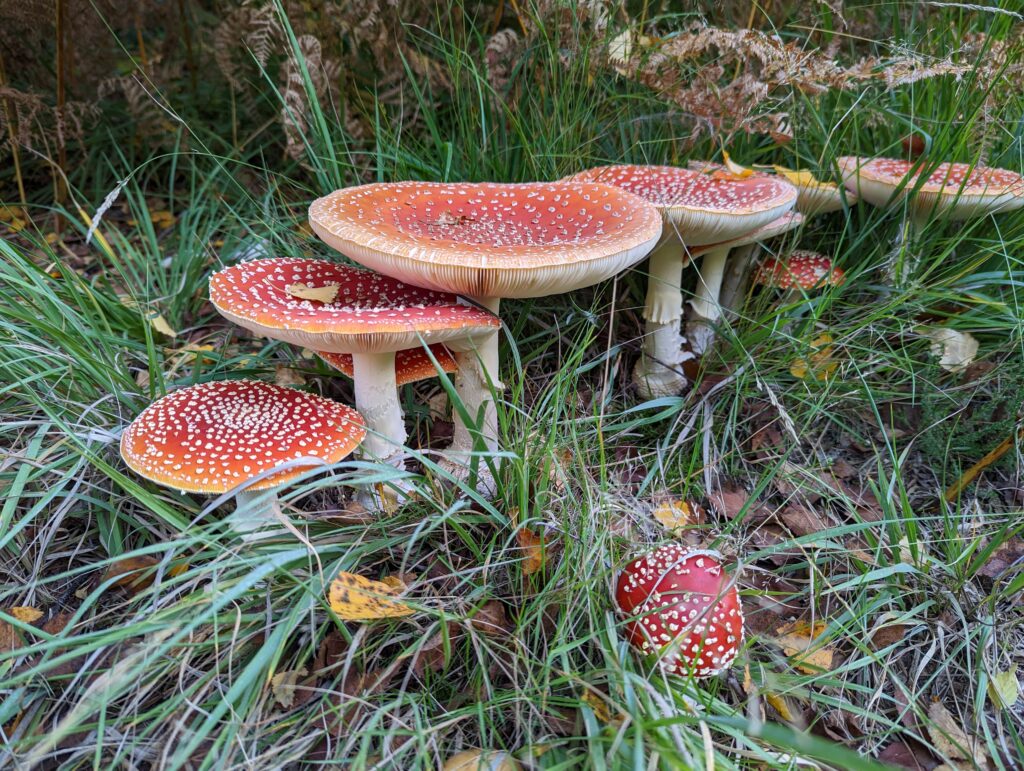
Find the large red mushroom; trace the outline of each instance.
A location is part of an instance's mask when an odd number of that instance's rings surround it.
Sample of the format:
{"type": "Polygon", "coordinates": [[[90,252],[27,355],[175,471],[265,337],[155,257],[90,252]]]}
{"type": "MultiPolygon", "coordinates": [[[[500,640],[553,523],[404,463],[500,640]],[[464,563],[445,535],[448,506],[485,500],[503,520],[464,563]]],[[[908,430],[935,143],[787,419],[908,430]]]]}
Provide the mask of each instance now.
{"type": "Polygon", "coordinates": [[[671,674],[701,678],[715,676],[727,671],[735,659],[743,641],[743,612],[735,583],[723,568],[720,553],[708,550],[692,550],[677,544],[667,544],[632,560],[619,574],[616,587],[616,601],[620,612],[630,620],[625,627],[629,640],[642,654],[658,656],[660,666],[671,674]]]}
{"type": "Polygon", "coordinates": [[[237,264],[215,273],[210,280],[210,301],[223,316],[255,333],[328,353],[351,354],[356,407],[366,420],[368,434],[360,449],[365,456],[401,465],[401,450],[407,438],[397,387],[396,352],[413,347],[454,341],[476,334],[487,334],[500,327],[500,320],[488,311],[465,303],[452,294],[428,290],[358,268],[320,260],[297,258],[269,258],[237,264]]]}
{"type": "MultiPolygon", "coordinates": [[[[638,197],[606,185],[583,183],[530,183],[520,184],[402,182],[366,185],[336,191],[313,202],[308,213],[311,227],[326,243],[357,262],[413,285],[465,295],[497,314],[501,299],[543,297],[597,284],[642,260],[661,237],[662,223],[657,211],[638,197]]],[[[497,332],[473,337],[469,345],[449,343],[460,365],[455,388],[470,417],[479,422],[481,439],[489,452],[498,450],[498,418],[491,392],[501,393],[497,332]]],[[[475,442],[471,428],[458,419],[448,457],[457,466],[469,467],[475,442]]]]}
{"type": "MultiPolygon", "coordinates": [[[[572,176],[570,180],[608,184],[634,194],[657,207],[664,217],[666,226],[662,240],[650,254],[648,285],[643,315],[646,322],[643,354],[633,373],[635,385],[643,398],[673,395],[682,391],[688,382],[680,366],[691,354],[683,349],[678,325],[683,314],[681,284],[683,267],[689,260],[688,248],[728,241],[777,220],[794,206],[797,196],[795,188],[783,180],[767,175],[739,176],[718,169],[707,173],[666,166],[615,165],[594,168],[572,176]]],[[[709,251],[703,257],[695,296],[690,302],[694,314],[708,324],[719,318],[718,296],[728,253],[726,249],[709,251]]]]}

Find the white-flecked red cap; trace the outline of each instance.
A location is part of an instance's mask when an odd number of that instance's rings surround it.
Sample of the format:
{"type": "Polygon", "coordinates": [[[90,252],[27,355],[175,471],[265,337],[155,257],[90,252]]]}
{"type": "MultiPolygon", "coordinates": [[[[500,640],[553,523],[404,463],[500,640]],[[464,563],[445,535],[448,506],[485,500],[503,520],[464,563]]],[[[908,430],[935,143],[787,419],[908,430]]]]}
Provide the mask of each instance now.
{"type": "Polygon", "coordinates": [[[525,298],[558,294],[601,282],[640,261],[657,242],[663,225],[657,210],[640,199],[613,187],[591,184],[539,183],[518,184],[399,182],[341,189],[315,201],[308,212],[312,228],[326,243],[361,264],[416,285],[482,298],[525,298]]]}
{"type": "Polygon", "coordinates": [[[798,289],[808,290],[829,286],[840,286],[845,280],[845,275],[842,269],[833,266],[831,259],[824,255],[815,252],[798,250],[782,258],[768,258],[760,265],[753,278],[755,284],[781,289],[798,289]]]}
{"type": "Polygon", "coordinates": [[[697,256],[710,250],[718,248],[726,248],[730,249],[765,241],[772,238],[797,229],[803,225],[804,216],[798,212],[790,211],[779,218],[753,231],[726,242],[698,247],[692,250],[691,255],[697,256]]]}
{"type": "MultiPolygon", "coordinates": [[[[396,351],[395,358],[396,385],[400,386],[437,376],[438,371],[424,347],[396,351]]],[[[354,377],[353,355],[318,351],[317,355],[331,366],[349,377],[354,377]]],[[[458,364],[453,354],[443,345],[436,344],[429,347],[431,353],[443,372],[453,374],[458,371],[458,364]]]]}
{"type": "Polygon", "coordinates": [[[322,260],[299,258],[269,258],[238,264],[215,273],[210,279],[210,300],[220,313],[235,323],[258,334],[313,349],[339,353],[382,353],[402,350],[426,343],[444,342],[496,330],[500,325],[500,319],[488,311],[459,300],[455,295],[427,290],[365,270],[322,260]],[[310,289],[337,289],[331,302],[296,297],[297,285],[310,289]]]}
{"type": "Polygon", "coordinates": [[[687,246],[699,246],[727,241],[754,230],[777,219],[794,207],[797,199],[796,189],[785,180],[768,175],[759,174],[743,177],[716,168],[707,173],[671,166],[613,165],[591,169],[569,177],[569,181],[584,180],[612,185],[637,195],[657,207],[687,246]]]}
{"type": "Polygon", "coordinates": [[[732,665],[742,645],[744,630],[742,607],[735,584],[722,568],[721,555],[714,551],[689,549],[678,544],[667,544],[632,560],[619,574],[616,585],[616,600],[619,610],[629,621],[625,630],[632,644],[645,654],[658,656],[660,665],[672,674],[701,678],[719,675],[732,665]]]}
{"type": "Polygon", "coordinates": [[[920,162],[885,158],[872,159],[846,155],[837,160],[847,187],[875,206],[884,206],[895,200],[906,199],[912,212],[923,216],[934,210],[953,220],[961,220],[996,212],[1024,207],[1024,176],[1010,170],[958,163],[941,163],[922,179],[926,166],[920,162]]]}
{"type": "MultiPolygon", "coordinates": [[[[241,380],[211,382],[179,389],[153,403],[140,414],[122,434],[120,448],[123,459],[138,474],[157,483],[181,491],[212,494],[223,493],[283,463],[307,456],[317,457],[328,463],[338,463],[354,451],[365,435],[364,419],[354,409],[317,395],[256,381],[241,380]]],[[[290,468],[254,483],[249,490],[274,488],[309,470],[309,466],[290,468]]]]}

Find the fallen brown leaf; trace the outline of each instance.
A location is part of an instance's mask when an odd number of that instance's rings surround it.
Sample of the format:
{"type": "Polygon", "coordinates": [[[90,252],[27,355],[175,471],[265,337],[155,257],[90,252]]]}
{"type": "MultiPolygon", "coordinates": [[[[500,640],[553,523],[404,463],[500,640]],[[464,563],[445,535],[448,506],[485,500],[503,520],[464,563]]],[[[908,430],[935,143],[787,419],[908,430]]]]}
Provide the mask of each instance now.
{"type": "Polygon", "coordinates": [[[479,607],[467,621],[472,629],[488,636],[499,638],[507,637],[512,632],[512,626],[509,621],[502,603],[496,600],[490,600],[479,607]]]}
{"type": "Polygon", "coordinates": [[[522,527],[516,531],[516,538],[520,548],[524,553],[524,557],[521,563],[521,568],[523,575],[531,575],[541,570],[545,562],[545,546],[544,539],[528,528],[522,527]]]}
{"type": "Polygon", "coordinates": [[[879,753],[878,760],[893,766],[910,771],[932,771],[938,764],[924,746],[912,740],[904,741],[897,740],[890,743],[879,753]]]}
{"type": "MultiPolygon", "coordinates": [[[[160,560],[150,555],[141,555],[121,559],[108,566],[100,579],[101,584],[114,578],[113,586],[122,589],[133,597],[153,585],[157,575],[160,560]]],[[[187,569],[187,565],[183,564],[169,566],[166,575],[173,577],[181,574],[187,569]]]]}
{"type": "Polygon", "coordinates": [[[709,500],[714,510],[721,516],[731,519],[737,518],[748,504],[750,497],[746,491],[739,487],[727,483],[722,485],[717,491],[709,494],[709,500]]]}
{"type": "Polygon", "coordinates": [[[908,625],[898,624],[887,624],[876,629],[871,635],[870,644],[873,649],[878,650],[888,647],[903,640],[908,629],[908,625]]]}
{"type": "Polygon", "coordinates": [[[798,537],[823,532],[829,528],[829,523],[819,514],[815,511],[802,505],[796,503],[785,506],[779,514],[779,518],[794,535],[798,537]]]}
{"type": "Polygon", "coordinates": [[[271,689],[273,697],[278,704],[286,709],[291,708],[295,701],[295,692],[299,679],[307,676],[308,672],[305,667],[294,670],[288,670],[277,673],[271,679],[271,689]]]}
{"type": "Polygon", "coordinates": [[[988,757],[982,742],[967,732],[941,701],[933,700],[929,706],[928,715],[931,723],[928,727],[928,733],[936,750],[947,759],[955,762],[964,761],[983,769],[988,769],[988,757]]]}
{"type": "Polygon", "coordinates": [[[989,556],[985,563],[978,569],[977,574],[994,581],[1002,578],[1007,571],[1015,568],[1024,571],[1024,540],[1017,538],[1012,538],[999,545],[989,556]]]}

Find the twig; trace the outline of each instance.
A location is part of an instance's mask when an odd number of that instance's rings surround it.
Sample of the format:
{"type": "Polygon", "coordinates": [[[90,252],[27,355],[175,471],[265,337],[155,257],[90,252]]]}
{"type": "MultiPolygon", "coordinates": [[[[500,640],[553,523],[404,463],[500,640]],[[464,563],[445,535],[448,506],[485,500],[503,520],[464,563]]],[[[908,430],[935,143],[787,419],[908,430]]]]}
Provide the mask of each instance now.
{"type": "Polygon", "coordinates": [[[951,502],[958,498],[962,491],[978,477],[981,472],[1004,456],[1019,440],[1024,439],[1024,425],[998,445],[972,466],[952,485],[944,492],[944,498],[947,502],[951,502]]]}

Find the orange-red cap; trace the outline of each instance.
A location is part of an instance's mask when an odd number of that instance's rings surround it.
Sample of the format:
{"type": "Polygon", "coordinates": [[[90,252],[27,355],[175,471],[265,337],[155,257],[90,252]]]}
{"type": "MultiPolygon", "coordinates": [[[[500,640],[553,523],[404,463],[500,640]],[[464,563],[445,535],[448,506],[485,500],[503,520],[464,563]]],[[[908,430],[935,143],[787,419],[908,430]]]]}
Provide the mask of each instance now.
{"type": "MultiPolygon", "coordinates": [[[[423,347],[398,351],[395,355],[396,385],[400,386],[421,380],[435,377],[438,373],[432,360],[423,347]]],[[[317,353],[324,361],[347,376],[352,378],[354,373],[352,354],[341,354],[321,351],[317,353]]],[[[430,351],[442,371],[448,374],[453,374],[458,371],[458,365],[452,353],[444,345],[431,345],[430,351]]]]}
{"type": "MultiPolygon", "coordinates": [[[[366,435],[363,418],[354,409],[314,394],[256,381],[240,380],[210,382],[176,390],[147,407],[122,434],[120,449],[125,462],[140,475],[165,486],[186,492],[223,493],[278,465],[305,456],[317,457],[328,463],[338,462],[353,452],[366,435]]],[[[292,467],[254,483],[249,489],[256,490],[276,487],[309,470],[310,466],[292,467]]]]}

